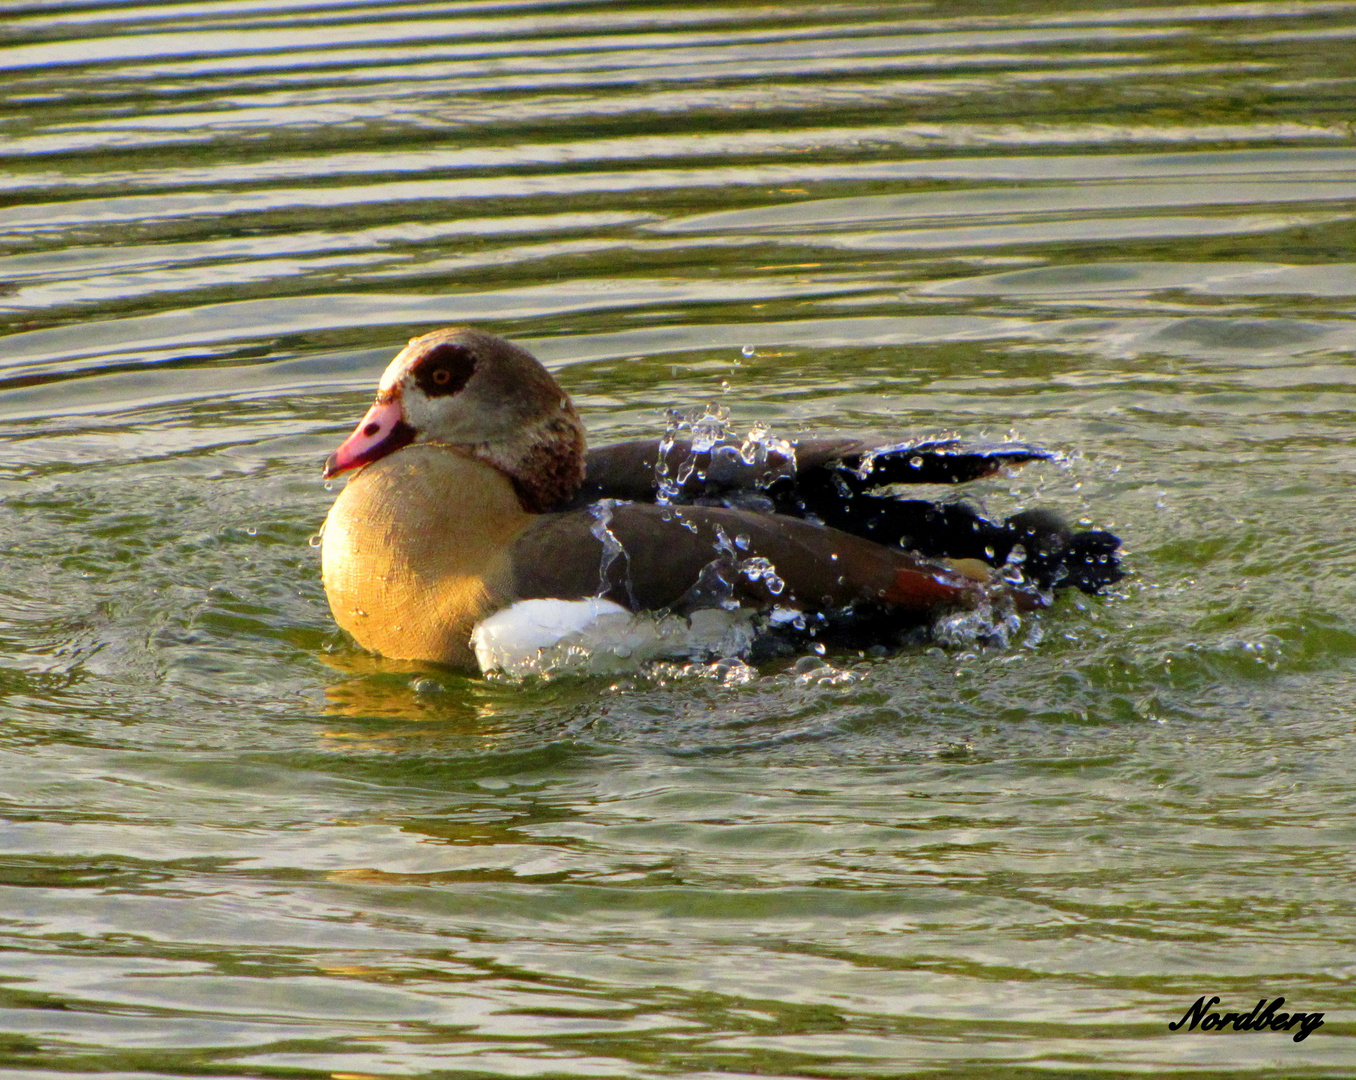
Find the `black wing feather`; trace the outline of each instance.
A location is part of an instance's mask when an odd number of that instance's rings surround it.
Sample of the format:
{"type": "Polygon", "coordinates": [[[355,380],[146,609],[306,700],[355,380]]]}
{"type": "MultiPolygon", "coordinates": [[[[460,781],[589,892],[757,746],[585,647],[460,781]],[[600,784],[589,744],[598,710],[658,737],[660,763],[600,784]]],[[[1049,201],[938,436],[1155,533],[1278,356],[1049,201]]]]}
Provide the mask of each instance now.
{"type": "Polygon", "coordinates": [[[840,438],[804,440],[790,445],[790,452],[728,441],[694,452],[691,442],[675,441],[664,456],[664,469],[659,471],[660,445],[657,440],[640,440],[592,450],[587,455],[586,480],[569,507],[581,507],[604,497],[644,503],[657,501],[661,476],[668,482],[668,501],[678,504],[718,505],[765,510],[816,521],[890,547],[901,547],[928,557],[978,559],[999,567],[1009,561],[1020,544],[1024,577],[1042,588],[1074,587],[1091,594],[1125,576],[1117,557],[1119,538],[1101,530],[1073,531],[1057,514],[1046,510],[1026,511],[1003,521],[991,521],[967,504],[898,497],[878,490],[901,484],[959,484],[1034,461],[1056,460],[1058,455],[1039,447],[1015,442],[988,443],[955,438],[894,442],[840,438]]]}

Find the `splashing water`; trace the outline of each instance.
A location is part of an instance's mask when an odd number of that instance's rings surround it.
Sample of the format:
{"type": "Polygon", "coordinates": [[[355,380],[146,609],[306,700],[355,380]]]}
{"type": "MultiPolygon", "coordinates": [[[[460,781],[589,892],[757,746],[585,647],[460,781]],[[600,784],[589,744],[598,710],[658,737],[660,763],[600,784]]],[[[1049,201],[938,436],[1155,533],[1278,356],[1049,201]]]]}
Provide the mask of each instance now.
{"type": "Polygon", "coordinates": [[[760,557],[753,557],[744,560],[740,563],[739,570],[751,582],[760,583],[774,596],[778,596],[784,591],[785,583],[777,573],[774,565],[770,560],[760,557]]]}
{"type": "MultiPolygon", "coordinates": [[[[683,485],[697,467],[698,455],[708,454],[728,437],[728,409],[707,404],[700,416],[696,416],[690,423],[691,437],[691,450],[687,459],[680,467],[678,474],[678,483],[683,485]]],[[[698,472],[698,479],[704,478],[698,472]]]]}
{"type": "Polygon", "coordinates": [[[738,659],[722,659],[712,662],[699,662],[679,663],[667,661],[658,661],[646,666],[639,674],[653,686],[662,687],[681,681],[695,681],[699,680],[719,683],[726,687],[735,687],[752,683],[760,677],[757,669],[738,659]]]}
{"type": "MultiPolygon", "coordinates": [[[[1008,554],[1004,563],[998,572],[1000,579],[1014,585],[1026,584],[1029,580],[1025,572],[1024,565],[1027,560],[1027,552],[1025,546],[1019,543],[1013,545],[1008,554]]],[[[1068,568],[1062,567],[1062,575],[1067,576],[1068,568]]]]}
{"type": "Polygon", "coordinates": [[[836,667],[817,655],[810,655],[798,659],[790,668],[788,674],[803,686],[848,686],[860,681],[860,675],[851,671],[836,667]]]}
{"type": "Polygon", "coordinates": [[[656,503],[660,505],[671,505],[676,499],[679,493],[679,486],[671,479],[668,456],[675,444],[677,435],[680,429],[678,417],[675,410],[669,410],[666,430],[659,443],[654,470],[654,476],[656,495],[656,503]]]}
{"type": "Polygon", "coordinates": [[[1006,649],[1023,625],[1020,616],[1011,611],[997,613],[989,602],[982,602],[976,609],[946,615],[936,620],[932,627],[932,635],[936,643],[944,647],[968,647],[978,645],[998,649],[1006,649]]]}
{"type": "Polygon", "coordinates": [[[710,416],[719,416],[720,410],[713,411],[708,404],[700,415],[693,409],[688,410],[670,409],[666,412],[667,422],[665,431],[660,441],[655,467],[656,502],[662,505],[679,501],[683,484],[691,475],[694,467],[697,448],[696,426],[710,416]],[[684,432],[692,432],[691,445],[686,455],[675,470],[670,468],[669,455],[684,432]]]}
{"type": "MultiPolygon", "coordinates": [[[[618,558],[627,555],[624,547],[611,528],[613,516],[617,501],[613,499],[603,499],[591,505],[589,509],[594,519],[590,526],[590,532],[602,545],[599,570],[599,582],[595,597],[603,597],[609,589],[609,575],[611,568],[618,558]]],[[[630,575],[628,571],[626,578],[628,594],[632,593],[630,575]]],[[[635,599],[633,593],[631,599],[634,605],[635,599]]]]}
{"type": "Polygon", "coordinates": [[[747,465],[766,466],[771,456],[778,456],[785,462],[777,469],[777,475],[794,475],[796,468],[796,458],[795,447],[790,441],[772,435],[766,425],[755,423],[750,429],[738,451],[740,459],[747,465]]]}
{"type": "Polygon", "coordinates": [[[733,575],[742,575],[749,581],[756,584],[761,583],[772,596],[779,596],[786,586],[771,560],[761,556],[741,557],[740,552],[748,549],[750,544],[749,538],[741,534],[732,542],[723,527],[717,526],[714,547],[718,557],[717,562],[733,571],[733,575]]]}
{"type": "Polygon", "coordinates": [[[749,432],[739,450],[739,455],[744,464],[753,465],[766,458],[766,439],[769,431],[763,424],[755,423],[749,432]]]}
{"type": "Polygon", "coordinates": [[[716,539],[713,546],[719,555],[733,562],[739,561],[738,551],[722,525],[716,527],[716,539]]]}
{"type": "Polygon", "coordinates": [[[741,440],[730,432],[728,409],[708,403],[699,409],[668,410],[666,430],[660,440],[654,471],[657,504],[668,505],[683,501],[683,489],[694,477],[700,482],[710,479],[718,484],[729,481],[737,466],[766,469],[766,476],[750,477],[748,481],[764,487],[778,476],[794,474],[796,466],[795,447],[790,441],[773,436],[765,424],[755,423],[741,440]],[[671,461],[673,449],[685,442],[685,453],[676,463],[671,461]]]}
{"type": "MultiPolygon", "coordinates": [[[[670,504],[679,501],[683,486],[697,470],[698,456],[706,453],[727,437],[728,410],[708,404],[700,410],[668,410],[666,430],[660,442],[655,467],[656,501],[661,504],[670,504]],[[669,454],[685,432],[690,434],[690,443],[686,455],[671,472],[669,454]]],[[[698,479],[704,478],[699,472],[698,479]]]]}

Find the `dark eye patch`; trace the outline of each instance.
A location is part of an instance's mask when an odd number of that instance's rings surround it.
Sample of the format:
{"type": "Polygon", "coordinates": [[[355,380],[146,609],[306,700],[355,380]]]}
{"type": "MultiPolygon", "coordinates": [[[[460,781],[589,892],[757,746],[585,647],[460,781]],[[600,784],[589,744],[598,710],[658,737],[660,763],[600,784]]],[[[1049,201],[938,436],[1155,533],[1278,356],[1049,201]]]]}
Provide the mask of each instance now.
{"type": "Polygon", "coordinates": [[[449,396],[460,392],[477,369],[475,358],[471,350],[463,346],[448,343],[435,346],[422,356],[413,368],[413,374],[420,389],[429,396],[449,396]]]}

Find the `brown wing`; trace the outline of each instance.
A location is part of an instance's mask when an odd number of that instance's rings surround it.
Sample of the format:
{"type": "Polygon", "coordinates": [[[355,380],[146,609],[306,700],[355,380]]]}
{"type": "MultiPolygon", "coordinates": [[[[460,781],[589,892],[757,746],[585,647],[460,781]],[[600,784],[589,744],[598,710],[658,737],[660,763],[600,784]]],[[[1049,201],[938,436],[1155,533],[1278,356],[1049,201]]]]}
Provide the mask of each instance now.
{"type": "Polygon", "coordinates": [[[577,599],[602,595],[632,610],[693,609],[729,601],[758,606],[786,605],[805,611],[835,610],[866,602],[917,614],[975,605],[980,592],[974,582],[936,562],[797,519],[718,507],[680,507],[605,503],[589,508],[541,516],[514,543],[510,554],[516,598],[577,599]]]}

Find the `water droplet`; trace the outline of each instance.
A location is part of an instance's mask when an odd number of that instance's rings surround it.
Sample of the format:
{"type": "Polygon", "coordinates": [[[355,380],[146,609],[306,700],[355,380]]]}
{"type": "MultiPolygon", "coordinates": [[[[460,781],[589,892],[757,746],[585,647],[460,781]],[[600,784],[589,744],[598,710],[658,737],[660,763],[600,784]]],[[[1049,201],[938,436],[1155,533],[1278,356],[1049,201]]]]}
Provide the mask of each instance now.
{"type": "Polygon", "coordinates": [[[912,456],[909,463],[912,468],[919,469],[923,467],[924,463],[924,459],[919,455],[912,456]]]}
{"type": "Polygon", "coordinates": [[[334,480],[326,479],[323,484],[324,490],[332,492],[334,489],[334,480]]]}
{"type": "Polygon", "coordinates": [[[752,345],[744,345],[741,349],[741,355],[746,358],[750,358],[756,356],[756,348],[752,345]]]}
{"type": "Polygon", "coordinates": [[[258,536],[258,530],[255,526],[251,526],[246,528],[246,534],[252,537],[258,536]]]}
{"type": "Polygon", "coordinates": [[[322,536],[319,532],[308,537],[308,545],[312,548],[320,548],[322,541],[322,536]]]}
{"type": "Polygon", "coordinates": [[[792,666],[791,671],[803,680],[817,672],[824,670],[825,665],[817,657],[805,656],[798,659],[792,666]]]}

